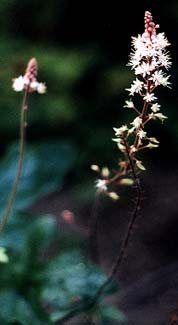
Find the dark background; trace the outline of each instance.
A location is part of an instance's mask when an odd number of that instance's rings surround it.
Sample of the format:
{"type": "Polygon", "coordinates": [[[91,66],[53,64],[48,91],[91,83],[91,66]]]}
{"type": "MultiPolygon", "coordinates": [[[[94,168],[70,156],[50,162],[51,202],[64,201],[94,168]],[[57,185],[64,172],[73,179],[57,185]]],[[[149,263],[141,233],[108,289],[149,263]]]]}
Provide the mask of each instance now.
{"type": "Polygon", "coordinates": [[[122,108],[128,95],[124,88],[129,86],[134,77],[127,66],[131,37],[143,32],[144,24],[143,19],[145,10],[150,10],[154,17],[154,21],[160,24],[160,31],[165,33],[172,45],[170,49],[173,60],[173,65],[171,71],[172,90],[160,89],[157,94],[162,108],[162,113],[170,118],[162,125],[158,122],[153,123],[151,127],[152,134],[162,141],[159,149],[145,154],[146,159],[161,159],[161,164],[168,161],[175,162],[178,142],[177,121],[177,103],[178,99],[176,87],[177,83],[177,25],[177,1],[142,1],[125,2],[111,1],[77,1],[61,0],[48,2],[40,0],[36,1],[9,0],[0,2],[0,57],[1,63],[0,86],[1,99],[0,104],[0,130],[2,151],[10,141],[18,138],[19,110],[18,110],[21,94],[12,93],[11,84],[11,79],[23,73],[27,62],[30,57],[35,56],[39,63],[39,81],[45,81],[48,87],[48,93],[44,96],[32,95],[30,102],[28,137],[28,141],[45,141],[51,139],[66,139],[72,142],[78,153],[78,168],[82,168],[81,173],[88,174],[89,166],[93,162],[112,165],[117,162],[119,154],[115,145],[111,140],[113,133],[112,127],[126,122],[130,122],[134,115],[130,112],[122,108]]]}

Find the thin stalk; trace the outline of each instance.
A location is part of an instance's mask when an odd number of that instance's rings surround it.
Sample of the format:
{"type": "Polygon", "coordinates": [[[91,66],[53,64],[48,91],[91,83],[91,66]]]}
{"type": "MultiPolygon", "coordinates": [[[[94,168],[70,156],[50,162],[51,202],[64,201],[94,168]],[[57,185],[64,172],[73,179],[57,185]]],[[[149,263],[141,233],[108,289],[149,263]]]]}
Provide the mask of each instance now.
{"type": "Polygon", "coordinates": [[[125,238],[124,238],[122,246],[119,254],[112,268],[110,273],[105,281],[100,287],[96,293],[94,297],[85,302],[86,301],[81,302],[81,305],[77,307],[72,310],[61,319],[58,324],[62,325],[63,324],[64,324],[70,319],[81,313],[91,309],[93,308],[97,301],[97,300],[104,290],[109,284],[112,280],[119,268],[122,262],[126,248],[128,247],[129,242],[132,232],[133,227],[137,216],[137,213],[139,209],[141,198],[141,193],[140,184],[137,188],[137,198],[136,205],[134,210],[130,221],[128,227],[125,238]]]}
{"type": "Polygon", "coordinates": [[[26,118],[27,105],[27,101],[28,89],[26,89],[24,95],[22,103],[20,121],[20,139],[19,154],[19,158],[18,163],[16,176],[14,181],[9,199],[3,215],[2,218],[0,225],[0,235],[3,231],[4,227],[6,224],[16,195],[18,186],[22,171],[24,157],[25,141],[26,118]]]}
{"type": "MultiPolygon", "coordinates": [[[[144,127],[144,123],[146,119],[148,109],[149,105],[148,102],[144,101],[142,112],[141,112],[140,116],[142,119],[142,123],[144,127]]],[[[139,137],[137,134],[135,141],[134,146],[137,150],[139,142],[139,137]]],[[[147,80],[147,92],[150,93],[151,93],[150,88],[151,88],[151,84],[150,80],[147,80]]],[[[149,63],[151,64],[151,60],[149,63]]]]}
{"type": "Polygon", "coordinates": [[[141,113],[134,105],[133,109],[139,116],[141,113]]]}
{"type": "Polygon", "coordinates": [[[125,252],[129,244],[132,233],[133,228],[138,215],[139,207],[140,209],[141,195],[141,188],[139,180],[136,174],[132,159],[130,156],[127,143],[125,140],[126,148],[127,152],[131,170],[135,181],[137,195],[135,207],[131,216],[126,233],[125,237],[122,244],[119,254],[106,280],[103,284],[98,290],[95,296],[95,302],[97,299],[103,291],[109,284],[112,280],[119,268],[123,260],[125,252]]]}

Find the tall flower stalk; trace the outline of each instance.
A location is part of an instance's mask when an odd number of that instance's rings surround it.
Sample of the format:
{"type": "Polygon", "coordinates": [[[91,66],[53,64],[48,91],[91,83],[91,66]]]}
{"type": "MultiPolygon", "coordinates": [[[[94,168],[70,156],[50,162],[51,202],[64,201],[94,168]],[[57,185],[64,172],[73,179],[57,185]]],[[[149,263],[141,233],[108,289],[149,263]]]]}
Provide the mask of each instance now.
{"type": "Polygon", "coordinates": [[[137,193],[136,198],[135,207],[131,216],[125,236],[122,242],[121,248],[116,260],[107,279],[98,291],[97,296],[99,296],[104,289],[109,283],[118,270],[121,264],[130,240],[133,228],[137,218],[141,200],[141,188],[138,174],[145,168],[142,162],[139,158],[139,153],[144,150],[158,147],[159,141],[153,136],[148,135],[146,129],[148,122],[158,119],[163,122],[167,117],[160,112],[160,105],[155,94],[155,89],[159,86],[170,87],[169,76],[166,72],[171,66],[170,56],[166,48],[170,45],[163,32],[157,34],[156,30],[160,27],[153,22],[152,14],[146,10],[144,19],[145,25],[145,30],[143,34],[136,37],[132,37],[132,50],[130,55],[130,59],[128,64],[134,72],[136,78],[132,83],[130,87],[126,89],[129,93],[129,98],[125,103],[124,108],[132,109],[136,115],[130,125],[124,125],[114,128],[115,134],[113,141],[115,141],[119,150],[122,154],[123,158],[119,160],[119,169],[113,176],[107,168],[107,173],[95,165],[91,165],[92,169],[98,172],[100,176],[96,183],[97,193],[103,193],[113,199],[119,199],[118,193],[113,192],[113,187],[117,192],[118,186],[135,184],[137,193]],[[138,105],[135,104],[134,96],[136,97],[138,105]]]}
{"type": "Polygon", "coordinates": [[[20,127],[20,138],[19,153],[19,157],[16,176],[14,181],[9,199],[0,223],[0,234],[1,234],[7,221],[13,205],[15,198],[17,192],[18,186],[22,172],[24,158],[25,144],[25,132],[27,124],[26,117],[27,110],[28,106],[27,102],[29,93],[36,91],[39,93],[45,93],[46,88],[45,84],[37,82],[37,62],[35,58],[32,58],[28,63],[24,77],[23,75],[13,80],[13,84],[12,86],[15,91],[24,91],[24,94],[21,108],[20,127]]]}
{"type": "Polygon", "coordinates": [[[130,66],[136,76],[130,87],[126,89],[129,93],[129,98],[125,103],[124,108],[132,109],[136,115],[130,125],[123,125],[120,127],[114,127],[115,135],[114,141],[115,141],[119,150],[122,154],[123,158],[119,160],[119,169],[116,174],[112,175],[108,170],[107,176],[103,175],[102,171],[95,165],[91,168],[99,172],[100,176],[96,183],[97,190],[106,194],[114,198],[113,194],[110,190],[112,186],[118,187],[118,185],[129,185],[133,183],[128,178],[133,178],[133,182],[137,180],[135,176],[141,171],[145,169],[142,162],[139,158],[139,154],[142,150],[155,148],[159,146],[159,141],[153,136],[148,135],[146,129],[147,124],[152,120],[161,120],[162,122],[167,118],[160,110],[160,105],[155,94],[155,89],[160,86],[170,87],[169,76],[166,72],[171,66],[170,56],[167,48],[170,44],[164,34],[155,32],[159,26],[154,23],[151,13],[146,10],[144,19],[145,25],[145,30],[143,34],[136,37],[132,37],[132,49],[128,66],[130,66]]]}

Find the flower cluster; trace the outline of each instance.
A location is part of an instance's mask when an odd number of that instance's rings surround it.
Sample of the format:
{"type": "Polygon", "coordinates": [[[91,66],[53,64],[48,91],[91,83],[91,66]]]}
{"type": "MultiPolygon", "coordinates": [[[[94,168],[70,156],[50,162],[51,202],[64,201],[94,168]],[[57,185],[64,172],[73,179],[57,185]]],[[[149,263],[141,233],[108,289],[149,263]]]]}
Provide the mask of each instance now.
{"type": "Polygon", "coordinates": [[[170,68],[171,64],[169,52],[165,49],[170,45],[164,34],[156,31],[159,26],[154,23],[150,12],[146,11],[145,14],[145,30],[143,34],[132,38],[132,50],[130,55],[130,59],[128,64],[134,72],[136,76],[130,87],[126,89],[129,93],[129,100],[126,100],[124,107],[126,108],[133,109],[137,116],[133,120],[129,125],[124,125],[114,129],[115,133],[115,138],[113,139],[117,144],[119,150],[123,153],[124,157],[119,163],[119,171],[114,176],[110,177],[106,180],[101,176],[96,185],[97,190],[108,193],[108,187],[112,185],[129,185],[133,182],[126,179],[130,180],[133,175],[133,169],[135,174],[141,170],[145,170],[145,168],[140,160],[136,157],[138,152],[146,148],[152,149],[159,146],[159,141],[153,136],[148,136],[144,126],[151,120],[159,119],[163,122],[167,117],[160,112],[160,104],[158,104],[154,91],[159,86],[170,87],[169,77],[171,77],[165,73],[170,68]],[[141,97],[141,108],[138,108],[134,103],[134,95],[141,97]]]}
{"type": "MultiPolygon", "coordinates": [[[[154,23],[150,12],[146,11],[145,14],[145,30],[143,34],[132,38],[132,44],[133,48],[130,55],[130,59],[128,64],[134,72],[136,76],[136,78],[131,85],[131,87],[126,89],[129,93],[130,99],[126,101],[124,107],[133,109],[137,113],[137,117],[130,123],[132,127],[128,129],[126,139],[127,141],[130,134],[134,132],[135,138],[134,144],[131,147],[131,153],[136,152],[147,147],[148,148],[152,148],[157,147],[159,142],[153,137],[149,138],[144,130],[146,123],[157,118],[163,122],[167,117],[160,112],[160,106],[157,101],[154,91],[159,86],[170,87],[169,77],[164,70],[168,70],[171,66],[170,55],[166,49],[170,44],[164,34],[165,33],[157,33],[156,29],[160,27],[154,23]],[[142,108],[138,109],[134,104],[133,97],[137,93],[142,99],[142,108]],[[143,145],[143,140],[147,143],[143,145]]],[[[118,143],[122,142],[121,141],[119,136],[118,143]]],[[[116,137],[118,133],[116,132],[116,137]]]]}
{"type": "Polygon", "coordinates": [[[19,92],[25,90],[27,90],[27,92],[32,92],[36,91],[41,94],[43,94],[46,92],[46,88],[45,84],[37,81],[37,62],[35,58],[32,58],[29,62],[26,69],[24,76],[20,76],[17,78],[13,79],[13,84],[12,86],[15,91],[19,92]]]}
{"type": "Polygon", "coordinates": [[[163,69],[169,69],[171,65],[170,56],[166,49],[170,44],[164,34],[165,33],[156,33],[156,29],[160,26],[154,24],[152,16],[150,12],[146,11],[145,14],[145,32],[137,37],[133,37],[132,40],[133,49],[130,56],[130,60],[128,64],[134,71],[136,76],[142,76],[141,82],[137,77],[136,79],[128,90],[132,97],[136,92],[142,95],[144,100],[151,102],[157,99],[154,95],[153,91],[157,86],[162,85],[166,87],[170,87],[169,77],[164,73],[163,69]]]}

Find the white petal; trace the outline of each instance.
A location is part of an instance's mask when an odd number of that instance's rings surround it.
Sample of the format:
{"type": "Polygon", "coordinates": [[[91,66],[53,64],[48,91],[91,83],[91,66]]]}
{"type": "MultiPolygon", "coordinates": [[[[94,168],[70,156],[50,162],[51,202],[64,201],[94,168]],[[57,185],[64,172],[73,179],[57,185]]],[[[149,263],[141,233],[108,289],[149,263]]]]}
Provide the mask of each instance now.
{"type": "Polygon", "coordinates": [[[19,92],[23,90],[24,88],[24,83],[25,85],[24,80],[25,79],[21,76],[18,76],[20,77],[14,79],[13,82],[12,86],[15,91],[19,92]]]}

